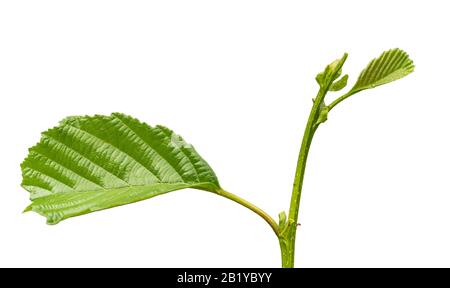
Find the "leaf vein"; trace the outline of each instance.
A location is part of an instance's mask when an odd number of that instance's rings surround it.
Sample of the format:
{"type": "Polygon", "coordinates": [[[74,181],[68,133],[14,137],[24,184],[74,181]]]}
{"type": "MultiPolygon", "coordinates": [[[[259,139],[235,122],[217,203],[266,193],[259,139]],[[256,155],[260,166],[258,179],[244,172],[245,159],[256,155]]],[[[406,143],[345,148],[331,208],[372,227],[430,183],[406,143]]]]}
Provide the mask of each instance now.
{"type": "Polygon", "coordinates": [[[117,146],[96,135],[95,135],[88,131],[84,129],[75,126],[71,124],[66,124],[66,125],[71,127],[83,133],[84,133],[90,137],[101,141],[113,147],[124,154],[130,159],[141,166],[142,167],[148,172],[150,173],[150,175],[157,179],[159,182],[161,179],[151,171],[142,163],[137,159],[125,151],[126,150],[121,149],[117,146]]]}
{"type": "Polygon", "coordinates": [[[46,158],[54,163],[58,165],[67,171],[68,171],[78,176],[79,177],[88,181],[103,189],[107,189],[99,182],[100,183],[95,182],[92,180],[81,174],[75,170],[66,166],[65,165],[49,156],[35,150],[31,151],[36,154],[40,155],[46,158]]]}
{"type": "MultiPolygon", "coordinates": [[[[178,149],[184,157],[188,159],[189,162],[194,170],[196,174],[197,181],[200,181],[199,174],[199,173],[196,166],[194,164],[189,156],[181,149],[177,147],[178,149]]],[[[171,139],[171,135],[168,135],[164,129],[159,129],[167,138],[171,139]]]]}
{"type": "Polygon", "coordinates": [[[74,190],[74,188],[73,186],[66,183],[65,183],[59,179],[55,178],[54,176],[50,175],[47,173],[37,168],[33,168],[29,166],[25,166],[25,169],[28,169],[34,171],[51,179],[56,182],[60,183],[69,188],[72,190],[74,190]]]}
{"type": "Polygon", "coordinates": [[[131,184],[114,173],[110,171],[101,165],[97,163],[92,160],[87,156],[74,148],[65,143],[62,142],[54,137],[48,134],[43,135],[49,139],[49,140],[57,142],[60,145],[69,149],[96,166],[97,167],[105,171],[109,174],[123,182],[129,186],[131,186],[131,184]]]}
{"type": "Polygon", "coordinates": [[[182,181],[186,182],[184,178],[170,162],[160,153],[152,146],[137,132],[129,125],[126,123],[120,118],[117,115],[113,114],[113,117],[119,120],[123,127],[124,126],[125,127],[133,133],[149,148],[153,151],[172,168],[173,171],[180,177],[182,181]]]}

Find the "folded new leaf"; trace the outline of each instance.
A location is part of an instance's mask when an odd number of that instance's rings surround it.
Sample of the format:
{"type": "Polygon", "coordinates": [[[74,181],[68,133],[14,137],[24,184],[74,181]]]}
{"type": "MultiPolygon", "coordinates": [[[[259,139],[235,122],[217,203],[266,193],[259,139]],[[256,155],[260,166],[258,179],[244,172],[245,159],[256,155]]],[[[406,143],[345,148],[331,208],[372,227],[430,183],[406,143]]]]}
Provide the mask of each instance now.
{"type": "Polygon", "coordinates": [[[335,82],[336,86],[332,87],[335,80],[338,79],[342,72],[342,67],[348,56],[346,52],[341,59],[337,59],[325,67],[324,71],[317,74],[316,79],[317,82],[322,89],[329,90],[331,87],[335,91],[339,90],[345,87],[347,83],[348,76],[346,75],[341,78],[335,82]]]}
{"type": "Polygon", "coordinates": [[[332,91],[339,91],[346,87],[348,79],[348,75],[346,74],[338,80],[337,80],[333,83],[331,85],[329,90],[332,91]]]}
{"type": "Polygon", "coordinates": [[[30,193],[32,204],[24,211],[34,211],[46,217],[48,224],[55,224],[67,218],[139,201],[169,192],[186,188],[194,188],[217,193],[220,187],[217,177],[211,168],[195,149],[172,131],[162,126],[152,127],[133,118],[119,113],[114,113],[110,116],[76,117],[65,118],[58,126],[43,133],[40,142],[29,150],[29,155],[21,165],[23,178],[22,185],[30,193]]]}

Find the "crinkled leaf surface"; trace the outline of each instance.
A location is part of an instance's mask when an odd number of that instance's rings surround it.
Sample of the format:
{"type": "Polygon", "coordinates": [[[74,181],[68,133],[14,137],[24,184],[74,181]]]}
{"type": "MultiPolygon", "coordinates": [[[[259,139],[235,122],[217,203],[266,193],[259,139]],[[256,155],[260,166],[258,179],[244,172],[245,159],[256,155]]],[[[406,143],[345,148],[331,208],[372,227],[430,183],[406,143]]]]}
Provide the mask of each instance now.
{"type": "Polygon", "coordinates": [[[404,77],[414,71],[414,66],[413,62],[409,57],[407,53],[400,49],[396,48],[383,52],[380,57],[373,59],[361,73],[357,81],[351,90],[352,94],[362,90],[376,87],[381,85],[386,84],[404,77]]]}
{"type": "Polygon", "coordinates": [[[46,217],[49,224],[55,224],[67,218],[117,206],[135,202],[173,191],[185,188],[194,188],[214,192],[220,188],[218,180],[213,170],[194,148],[169,129],[162,126],[152,127],[133,118],[119,113],[114,113],[110,116],[70,117],[62,121],[60,125],[43,133],[40,142],[29,150],[29,154],[22,164],[23,187],[30,192],[32,203],[25,211],[34,211],[46,217]]]}

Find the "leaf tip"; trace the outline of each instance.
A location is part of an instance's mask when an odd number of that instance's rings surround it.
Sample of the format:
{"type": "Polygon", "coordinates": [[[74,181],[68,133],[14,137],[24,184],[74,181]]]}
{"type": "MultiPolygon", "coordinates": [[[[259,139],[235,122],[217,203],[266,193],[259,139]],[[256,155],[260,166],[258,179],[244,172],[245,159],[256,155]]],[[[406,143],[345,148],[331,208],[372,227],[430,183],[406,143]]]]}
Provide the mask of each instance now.
{"type": "Polygon", "coordinates": [[[342,55],[344,56],[340,59],[343,59],[345,61],[348,57],[348,53],[346,52],[342,55]]]}
{"type": "Polygon", "coordinates": [[[59,223],[60,222],[62,221],[60,220],[56,220],[56,221],[52,219],[48,218],[47,217],[46,223],[47,225],[52,226],[53,226],[59,223]]]}
{"type": "Polygon", "coordinates": [[[33,209],[32,205],[30,205],[26,207],[22,212],[23,213],[25,213],[33,211],[33,209]]]}

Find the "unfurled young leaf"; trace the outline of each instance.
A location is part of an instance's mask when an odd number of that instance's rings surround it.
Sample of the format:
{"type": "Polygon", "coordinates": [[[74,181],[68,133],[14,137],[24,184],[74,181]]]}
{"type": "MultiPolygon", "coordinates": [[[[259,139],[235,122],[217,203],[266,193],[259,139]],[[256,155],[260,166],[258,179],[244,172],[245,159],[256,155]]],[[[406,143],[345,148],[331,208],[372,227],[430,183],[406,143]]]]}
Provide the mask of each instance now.
{"type": "Polygon", "coordinates": [[[216,175],[210,167],[191,146],[170,130],[161,126],[152,127],[126,115],[115,113],[110,116],[78,117],[70,117],[62,121],[60,125],[43,133],[40,142],[29,150],[29,155],[21,165],[23,177],[22,186],[30,192],[32,203],[25,211],[34,211],[46,217],[49,224],[55,224],[67,218],[142,200],[173,191],[185,188],[195,188],[215,192],[220,188],[216,175]]]}
{"type": "Polygon", "coordinates": [[[329,90],[329,88],[336,79],[341,75],[342,71],[342,67],[346,60],[349,54],[345,53],[342,58],[338,59],[337,59],[325,67],[324,71],[317,74],[316,79],[316,80],[320,87],[324,89],[329,90]]]}
{"type": "Polygon", "coordinates": [[[346,87],[348,79],[348,75],[346,74],[338,80],[331,84],[330,89],[328,90],[333,91],[339,91],[346,87]]]}
{"type": "Polygon", "coordinates": [[[365,69],[361,73],[357,81],[351,90],[353,94],[359,91],[386,84],[404,77],[414,71],[414,65],[406,52],[396,48],[383,52],[380,57],[373,59],[365,69]]]}
{"type": "Polygon", "coordinates": [[[388,50],[382,53],[380,57],[373,59],[365,69],[360,74],[354,86],[345,94],[335,100],[328,106],[330,110],[338,104],[349,97],[361,91],[379,86],[400,79],[413,72],[414,68],[413,62],[409,57],[407,53],[400,49],[396,48],[394,49],[388,50]]]}

